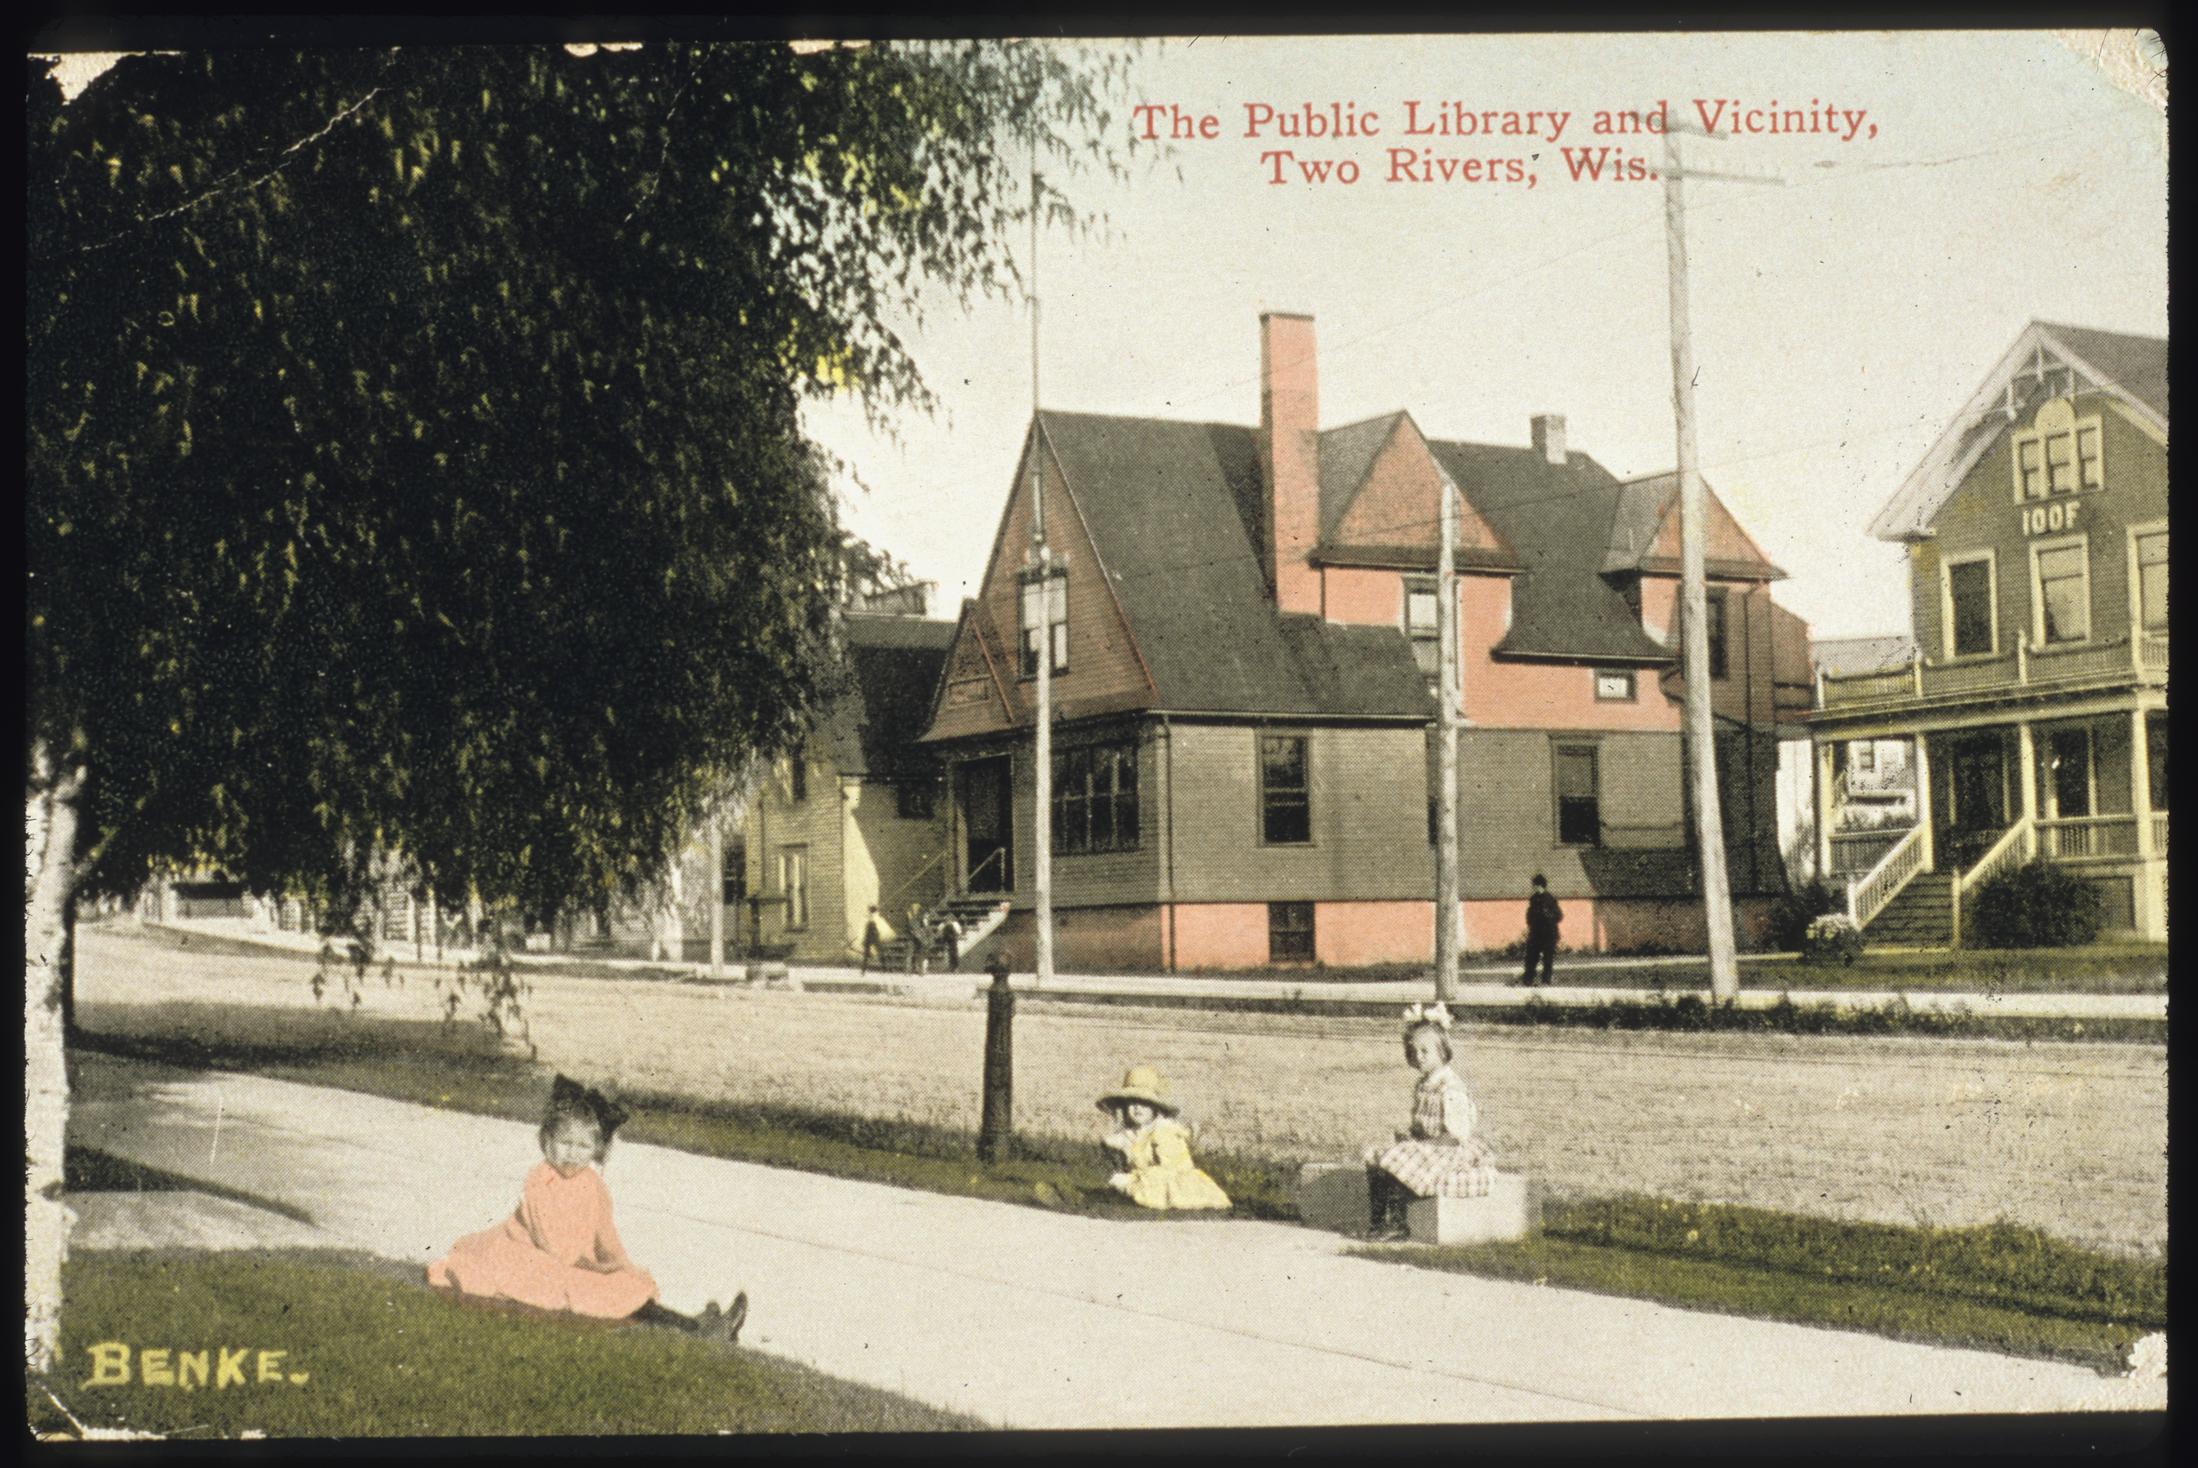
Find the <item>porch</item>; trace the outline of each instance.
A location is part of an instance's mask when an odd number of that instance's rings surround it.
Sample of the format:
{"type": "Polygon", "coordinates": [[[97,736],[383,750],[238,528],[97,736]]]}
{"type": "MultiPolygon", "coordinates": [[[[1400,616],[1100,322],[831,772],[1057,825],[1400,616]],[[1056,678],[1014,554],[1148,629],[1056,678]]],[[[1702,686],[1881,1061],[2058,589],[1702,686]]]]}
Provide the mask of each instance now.
{"type": "Polygon", "coordinates": [[[2164,709],[2140,704],[2106,712],[1976,723],[1914,732],[1907,737],[1916,777],[1917,816],[1912,823],[1842,829],[1843,810],[1836,808],[1843,739],[1819,735],[1819,869],[1847,891],[1850,916],[1867,928],[1914,886],[1907,901],[1884,925],[1909,940],[1935,925],[1947,927],[1946,940],[1959,944],[1962,898],[1991,876],[2034,858],[2061,863],[2101,888],[2105,929],[2162,941],[2166,935],[2165,881],[2168,837],[2168,728],[2164,709]]]}

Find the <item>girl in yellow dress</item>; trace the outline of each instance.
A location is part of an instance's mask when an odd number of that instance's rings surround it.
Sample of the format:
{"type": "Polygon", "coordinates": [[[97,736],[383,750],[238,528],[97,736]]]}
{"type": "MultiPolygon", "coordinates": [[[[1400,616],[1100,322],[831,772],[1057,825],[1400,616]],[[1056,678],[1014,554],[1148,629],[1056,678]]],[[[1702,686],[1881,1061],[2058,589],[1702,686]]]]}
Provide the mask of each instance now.
{"type": "Polygon", "coordinates": [[[1098,1107],[1116,1119],[1117,1130],[1104,1139],[1104,1145],[1123,1167],[1109,1178],[1109,1185],[1143,1207],[1161,1210],[1229,1209],[1231,1200],[1213,1179],[1195,1165],[1189,1148],[1190,1132],[1178,1118],[1178,1109],[1169,1098],[1166,1080],[1150,1066],[1131,1067],[1120,1086],[1099,1098],[1098,1107]]]}

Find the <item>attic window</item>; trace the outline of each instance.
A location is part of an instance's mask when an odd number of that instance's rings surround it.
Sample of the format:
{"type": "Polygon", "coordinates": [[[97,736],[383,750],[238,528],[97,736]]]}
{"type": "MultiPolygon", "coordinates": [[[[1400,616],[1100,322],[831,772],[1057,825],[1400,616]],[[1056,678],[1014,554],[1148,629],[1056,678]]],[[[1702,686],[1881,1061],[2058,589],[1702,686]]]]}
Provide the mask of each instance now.
{"type": "Polygon", "coordinates": [[[2097,413],[2078,420],[2068,398],[2050,400],[2040,408],[2030,430],[2012,436],[2013,488],[2018,502],[2099,489],[2103,484],[2102,420],[2097,413]]]}
{"type": "Polygon", "coordinates": [[[1040,626],[1042,619],[1050,633],[1052,673],[1066,673],[1068,666],[1066,575],[1056,569],[1052,576],[1050,586],[1044,587],[1035,573],[1025,573],[1021,579],[1019,598],[1019,677],[1029,679],[1037,677],[1040,641],[1045,635],[1040,626]],[[1041,602],[1045,605],[1045,613],[1041,617],[1041,602]]]}

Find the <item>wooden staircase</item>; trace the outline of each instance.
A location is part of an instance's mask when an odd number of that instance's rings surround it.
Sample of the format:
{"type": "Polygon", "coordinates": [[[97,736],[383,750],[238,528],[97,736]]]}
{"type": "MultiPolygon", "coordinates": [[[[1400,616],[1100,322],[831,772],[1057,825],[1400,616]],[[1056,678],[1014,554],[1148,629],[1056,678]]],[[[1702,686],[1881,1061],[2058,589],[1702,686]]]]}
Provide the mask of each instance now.
{"type": "Polygon", "coordinates": [[[1870,943],[1899,946],[1944,947],[1952,940],[1952,874],[1927,871],[1915,874],[1884,909],[1865,925],[1864,936],[1870,943]]]}
{"type": "MultiPolygon", "coordinates": [[[[950,914],[960,928],[959,955],[963,967],[968,967],[971,954],[1000,927],[1009,910],[1009,900],[1003,896],[961,894],[949,897],[927,911],[927,917],[934,928],[950,914]]],[[[908,972],[912,937],[904,932],[882,946],[881,966],[888,971],[908,972]]],[[[934,964],[943,965],[945,957],[943,945],[935,945],[919,956],[934,964]]]]}

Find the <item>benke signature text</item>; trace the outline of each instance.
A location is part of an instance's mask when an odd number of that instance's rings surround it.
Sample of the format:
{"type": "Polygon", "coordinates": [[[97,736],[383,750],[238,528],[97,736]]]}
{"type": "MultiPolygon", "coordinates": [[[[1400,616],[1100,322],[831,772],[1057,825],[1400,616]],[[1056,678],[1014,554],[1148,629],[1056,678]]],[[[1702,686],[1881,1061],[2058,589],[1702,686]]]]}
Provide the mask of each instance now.
{"type": "Polygon", "coordinates": [[[221,1390],[252,1385],[306,1385],[310,1373],[286,1369],[287,1350],[214,1347],[193,1350],[151,1347],[134,1350],[128,1344],[110,1340],[86,1347],[92,1373],[82,1384],[83,1388],[124,1386],[134,1384],[191,1391],[203,1389],[221,1390]]]}

